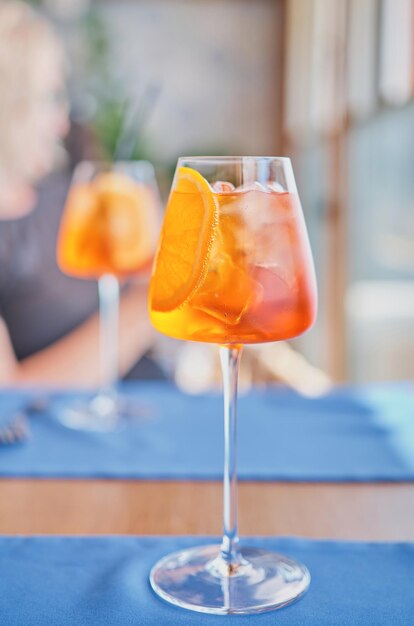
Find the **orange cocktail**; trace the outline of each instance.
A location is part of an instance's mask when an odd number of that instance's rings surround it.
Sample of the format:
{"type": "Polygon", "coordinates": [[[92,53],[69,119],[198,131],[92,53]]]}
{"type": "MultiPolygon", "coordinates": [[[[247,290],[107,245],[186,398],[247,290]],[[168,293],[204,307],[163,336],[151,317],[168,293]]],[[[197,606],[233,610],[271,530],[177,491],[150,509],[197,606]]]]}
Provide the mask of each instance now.
{"type": "Polygon", "coordinates": [[[316,301],[313,269],[298,196],[293,193],[256,184],[247,189],[235,190],[231,184],[224,183],[211,187],[197,171],[187,167],[180,167],[167,209],[151,287],[150,300],[151,319],[156,328],[167,335],[182,339],[223,344],[268,342],[297,336],[309,328],[315,317],[316,301]]]}
{"type": "Polygon", "coordinates": [[[149,577],[152,587],[163,599],[190,610],[218,614],[250,614],[278,608],[300,597],[309,588],[310,576],[306,567],[282,555],[253,547],[240,549],[237,529],[236,426],[237,373],[243,344],[289,339],[306,331],[314,322],[316,311],[316,286],[311,254],[290,160],[276,157],[187,157],[179,160],[164,220],[150,286],[150,313],[153,324],[160,331],[175,338],[219,344],[224,386],[224,460],[223,537],[221,545],[201,545],[168,555],[153,566],[149,577]]]}
{"type": "Polygon", "coordinates": [[[153,255],[158,232],[158,212],[157,198],[152,188],[144,183],[135,180],[123,172],[115,171],[103,171],[90,180],[75,181],[69,193],[61,228],[58,249],[58,262],[63,272],[82,278],[98,278],[103,275],[108,274],[123,277],[149,270],[153,255]]]}
{"type": "Polygon", "coordinates": [[[123,414],[128,415],[141,413],[139,407],[133,407],[117,390],[119,359],[118,352],[120,281],[127,283],[125,279],[148,274],[155,251],[159,228],[159,198],[153,166],[147,161],[105,163],[101,162],[82,162],[76,167],[61,224],[57,249],[58,264],[64,273],[83,279],[96,279],[98,284],[100,323],[100,389],[95,397],[89,402],[76,402],[63,411],[60,416],[61,421],[72,428],[107,431],[117,426],[123,414]]]}

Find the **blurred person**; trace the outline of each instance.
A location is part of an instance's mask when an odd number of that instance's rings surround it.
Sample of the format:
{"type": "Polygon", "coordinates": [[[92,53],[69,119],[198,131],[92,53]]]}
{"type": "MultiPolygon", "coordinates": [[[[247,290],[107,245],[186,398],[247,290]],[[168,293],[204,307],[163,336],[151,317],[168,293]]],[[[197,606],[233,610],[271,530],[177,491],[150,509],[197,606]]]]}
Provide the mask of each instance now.
{"type": "MultiPolygon", "coordinates": [[[[0,4],[0,320],[0,385],[29,384],[92,386],[99,384],[99,319],[96,281],[79,280],[62,275],[56,264],[56,240],[68,185],[67,176],[54,176],[36,188],[38,182],[49,174],[63,150],[61,142],[69,127],[67,106],[64,95],[65,65],[63,50],[57,37],[47,22],[24,2],[2,0],[0,4]]],[[[120,375],[126,375],[147,350],[153,341],[153,332],[147,318],[147,303],[146,285],[132,285],[122,294],[120,310],[120,375]]],[[[146,367],[144,372],[138,367],[135,375],[159,376],[159,370],[146,367]]]]}

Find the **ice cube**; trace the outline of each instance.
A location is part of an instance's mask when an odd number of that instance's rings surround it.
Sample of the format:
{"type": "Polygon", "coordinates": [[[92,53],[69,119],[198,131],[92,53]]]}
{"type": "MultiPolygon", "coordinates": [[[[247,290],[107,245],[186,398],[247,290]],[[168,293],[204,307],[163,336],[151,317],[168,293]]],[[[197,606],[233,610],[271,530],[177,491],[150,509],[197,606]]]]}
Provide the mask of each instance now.
{"type": "Polygon", "coordinates": [[[265,192],[256,188],[256,189],[247,192],[241,196],[239,203],[239,209],[245,224],[251,233],[261,231],[269,225],[273,224],[279,220],[279,212],[274,200],[274,195],[265,192]]]}
{"type": "Polygon", "coordinates": [[[267,185],[267,189],[272,192],[282,193],[286,193],[287,190],[280,184],[280,183],[272,181],[274,182],[268,182],[267,185]]]}
{"type": "Polygon", "coordinates": [[[235,186],[230,182],[226,181],[217,181],[212,184],[212,188],[214,192],[219,193],[231,193],[235,190],[235,186]]]}
{"type": "Polygon", "coordinates": [[[279,193],[286,193],[286,189],[279,183],[274,181],[264,181],[260,182],[254,181],[256,182],[242,184],[235,189],[235,193],[244,193],[252,191],[260,191],[268,193],[276,192],[279,193]]]}
{"type": "Polygon", "coordinates": [[[256,265],[252,272],[252,276],[256,281],[260,283],[263,289],[263,301],[276,301],[287,300],[295,296],[297,285],[297,277],[294,266],[283,265],[279,263],[272,266],[256,265]]]}
{"type": "Polygon", "coordinates": [[[230,326],[238,324],[246,310],[258,302],[263,296],[263,289],[261,284],[250,276],[246,268],[236,265],[228,255],[222,254],[217,267],[208,274],[204,283],[192,301],[192,306],[230,326]]]}
{"type": "Polygon", "coordinates": [[[266,225],[267,227],[257,231],[252,239],[252,243],[249,260],[252,265],[266,268],[273,272],[291,288],[292,288],[296,280],[297,270],[297,242],[296,231],[292,222],[285,221],[266,225]]]}
{"type": "Polygon", "coordinates": [[[262,184],[258,182],[254,182],[250,183],[245,183],[237,187],[235,190],[236,193],[247,193],[253,191],[258,191],[267,192],[266,187],[262,184]]]}

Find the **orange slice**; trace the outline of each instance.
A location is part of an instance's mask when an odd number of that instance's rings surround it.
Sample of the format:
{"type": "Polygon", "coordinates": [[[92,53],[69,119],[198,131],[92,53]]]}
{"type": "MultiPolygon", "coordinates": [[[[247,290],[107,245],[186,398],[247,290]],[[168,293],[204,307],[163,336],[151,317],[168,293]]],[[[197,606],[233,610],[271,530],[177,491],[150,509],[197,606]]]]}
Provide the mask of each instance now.
{"type": "Polygon", "coordinates": [[[199,289],[192,299],[191,305],[216,318],[228,325],[238,324],[243,314],[257,298],[261,287],[250,277],[249,264],[244,255],[239,239],[244,242],[246,235],[243,231],[243,221],[241,215],[221,213],[217,233],[214,243],[207,275],[199,289]]]}
{"type": "Polygon", "coordinates": [[[143,185],[118,172],[111,172],[102,175],[95,180],[95,184],[101,208],[104,212],[107,223],[107,237],[111,260],[115,269],[120,272],[137,270],[151,259],[155,250],[158,227],[156,204],[156,199],[150,188],[143,185]]]}
{"type": "Polygon", "coordinates": [[[58,262],[61,269],[68,274],[81,275],[89,275],[101,261],[101,258],[105,256],[105,251],[102,244],[105,236],[105,225],[99,218],[99,204],[95,193],[89,184],[78,184],[71,189],[68,198],[59,235],[58,256],[58,262]]]}
{"type": "Polygon", "coordinates": [[[172,311],[187,302],[202,282],[206,275],[210,253],[218,221],[218,202],[208,183],[200,173],[188,167],[180,167],[177,173],[176,183],[170,196],[165,215],[151,285],[151,305],[154,310],[162,312],[172,311]]]}

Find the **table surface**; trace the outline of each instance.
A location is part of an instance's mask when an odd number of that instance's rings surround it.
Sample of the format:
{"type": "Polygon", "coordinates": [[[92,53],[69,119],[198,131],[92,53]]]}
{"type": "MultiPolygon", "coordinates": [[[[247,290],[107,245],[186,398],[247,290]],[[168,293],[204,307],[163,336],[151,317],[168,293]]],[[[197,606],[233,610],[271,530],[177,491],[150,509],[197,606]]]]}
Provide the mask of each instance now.
{"type": "MultiPolygon", "coordinates": [[[[71,480],[1,479],[0,484],[0,534],[13,535],[30,534],[60,534],[83,535],[116,534],[221,534],[222,488],[218,482],[165,481],[71,480]]],[[[239,486],[239,528],[242,535],[297,535],[306,537],[363,540],[414,540],[414,484],[319,484],[242,482],[239,486]]]]}

